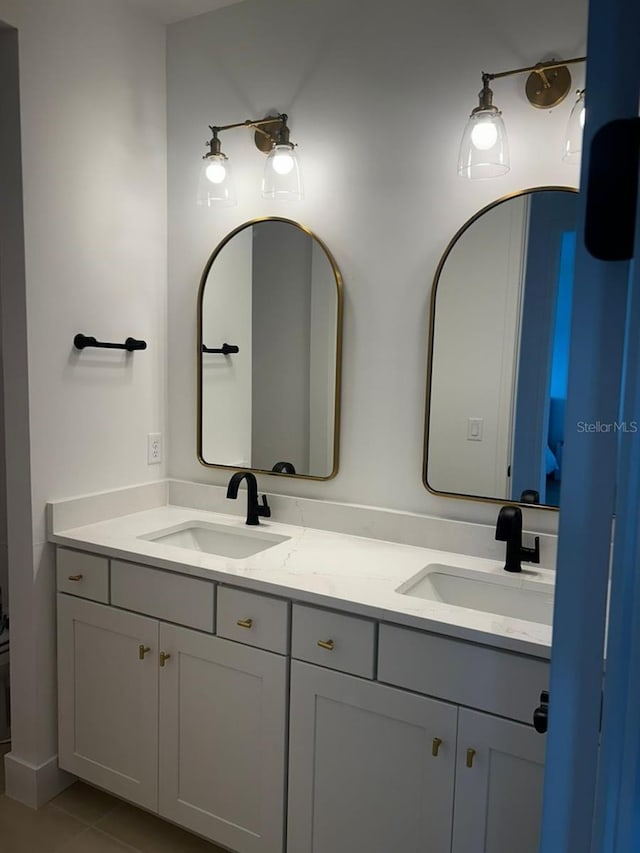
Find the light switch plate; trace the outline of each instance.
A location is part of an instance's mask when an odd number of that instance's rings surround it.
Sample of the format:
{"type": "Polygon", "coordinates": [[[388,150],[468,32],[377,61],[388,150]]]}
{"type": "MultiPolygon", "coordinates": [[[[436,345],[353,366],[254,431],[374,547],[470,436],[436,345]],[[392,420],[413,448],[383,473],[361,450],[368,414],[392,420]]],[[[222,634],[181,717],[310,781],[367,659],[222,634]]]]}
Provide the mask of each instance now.
{"type": "Polygon", "coordinates": [[[483,441],[483,432],[484,418],[468,418],[467,425],[467,440],[472,441],[483,441]]]}

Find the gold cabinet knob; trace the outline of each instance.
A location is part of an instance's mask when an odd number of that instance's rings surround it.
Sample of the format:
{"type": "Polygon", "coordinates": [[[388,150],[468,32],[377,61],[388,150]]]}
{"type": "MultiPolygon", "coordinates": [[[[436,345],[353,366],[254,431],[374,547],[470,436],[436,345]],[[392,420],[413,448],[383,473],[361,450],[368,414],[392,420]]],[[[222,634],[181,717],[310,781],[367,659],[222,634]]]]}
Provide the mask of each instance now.
{"type": "Polygon", "coordinates": [[[432,757],[438,757],[439,749],[443,742],[441,738],[435,737],[432,742],[432,757]]]}
{"type": "Polygon", "coordinates": [[[237,626],[247,629],[251,629],[253,624],[253,620],[251,618],[247,618],[245,619],[238,619],[237,622],[237,626]]]}
{"type": "Polygon", "coordinates": [[[144,660],[146,653],[150,652],[150,647],[140,644],[139,647],[139,658],[140,660],[144,660]]]}
{"type": "Polygon", "coordinates": [[[327,640],[319,640],[317,643],[318,647],[330,651],[334,651],[334,642],[331,638],[327,640]]]}
{"type": "Polygon", "coordinates": [[[81,574],[76,574],[78,575],[74,575],[68,576],[68,580],[74,582],[78,582],[83,580],[83,575],[81,574]]]}
{"type": "Polygon", "coordinates": [[[469,748],[466,752],[466,768],[472,768],[475,755],[476,755],[476,750],[469,748]]]}
{"type": "Polygon", "coordinates": [[[164,667],[165,666],[165,662],[171,658],[171,654],[170,653],[160,652],[159,659],[159,663],[160,667],[164,667]]]}

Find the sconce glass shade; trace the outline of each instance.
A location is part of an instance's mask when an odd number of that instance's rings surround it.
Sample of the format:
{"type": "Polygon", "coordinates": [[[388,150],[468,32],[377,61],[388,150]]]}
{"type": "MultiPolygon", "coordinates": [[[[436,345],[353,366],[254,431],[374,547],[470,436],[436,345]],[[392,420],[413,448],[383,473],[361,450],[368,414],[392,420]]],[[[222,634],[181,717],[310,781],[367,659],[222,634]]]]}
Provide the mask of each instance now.
{"type": "Polygon", "coordinates": [[[203,206],[221,205],[228,206],[236,204],[235,188],[228,158],[222,153],[208,155],[204,158],[199,177],[197,203],[203,206]]]}
{"type": "Polygon", "coordinates": [[[585,90],[581,90],[573,107],[568,122],[565,137],[563,155],[563,161],[572,164],[579,164],[581,156],[583,132],[584,128],[586,114],[585,107],[585,90]]]}
{"type": "Polygon", "coordinates": [[[506,174],[510,169],[508,140],[501,112],[495,107],[491,106],[484,109],[480,108],[474,110],[471,114],[464,131],[460,147],[458,163],[458,174],[471,180],[494,178],[506,174]]]}
{"type": "Polygon", "coordinates": [[[303,188],[299,162],[293,144],[289,143],[275,144],[268,156],[265,166],[262,184],[262,194],[264,198],[299,200],[303,199],[303,188]]]}

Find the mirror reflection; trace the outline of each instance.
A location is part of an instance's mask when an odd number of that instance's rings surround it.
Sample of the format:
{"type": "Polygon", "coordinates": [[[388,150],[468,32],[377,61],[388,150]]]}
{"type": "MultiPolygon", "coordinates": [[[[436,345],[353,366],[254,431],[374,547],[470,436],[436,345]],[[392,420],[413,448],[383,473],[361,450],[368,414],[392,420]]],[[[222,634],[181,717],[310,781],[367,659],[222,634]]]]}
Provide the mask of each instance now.
{"type": "Polygon", "coordinates": [[[424,477],[426,486],[435,493],[558,507],[561,486],[569,343],[569,327],[576,235],[577,192],[568,188],[546,188],[527,191],[487,207],[469,221],[454,238],[438,267],[432,295],[424,477]]]}
{"type": "Polygon", "coordinates": [[[199,298],[198,382],[199,400],[198,454],[201,464],[328,480],[337,473],[342,295],[341,276],[326,246],[305,227],[281,217],[247,222],[228,235],[212,254],[202,276],[199,298]]]}

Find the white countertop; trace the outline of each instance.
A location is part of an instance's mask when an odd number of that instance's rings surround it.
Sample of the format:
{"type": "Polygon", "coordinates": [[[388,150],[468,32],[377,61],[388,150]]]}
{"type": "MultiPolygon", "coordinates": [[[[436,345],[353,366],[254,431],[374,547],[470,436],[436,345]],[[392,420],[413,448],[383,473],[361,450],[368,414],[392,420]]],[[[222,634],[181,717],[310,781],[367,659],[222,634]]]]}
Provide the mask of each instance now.
{"type": "MultiPolygon", "coordinates": [[[[504,575],[502,562],[448,552],[279,523],[274,520],[261,519],[258,531],[286,536],[290,538],[248,558],[232,559],[138,538],[143,535],[192,521],[222,523],[243,532],[249,529],[239,516],[166,505],[96,523],[51,533],[48,539],[56,544],[92,552],[286,597],[302,602],[315,604],[544,658],[549,658],[552,630],[550,626],[401,594],[395,590],[431,563],[454,566],[500,577],[504,575]]],[[[533,578],[553,590],[555,572],[535,566],[523,573],[522,577],[510,575],[510,584],[524,583],[533,578]]]]}

